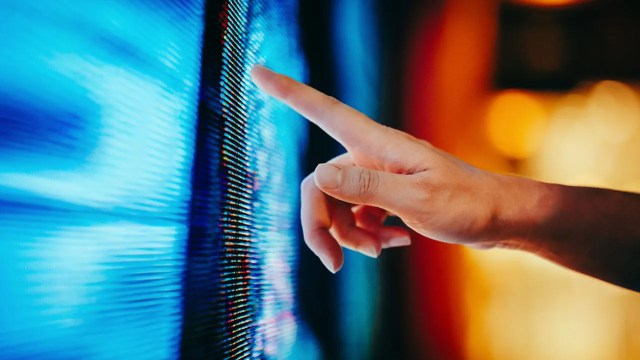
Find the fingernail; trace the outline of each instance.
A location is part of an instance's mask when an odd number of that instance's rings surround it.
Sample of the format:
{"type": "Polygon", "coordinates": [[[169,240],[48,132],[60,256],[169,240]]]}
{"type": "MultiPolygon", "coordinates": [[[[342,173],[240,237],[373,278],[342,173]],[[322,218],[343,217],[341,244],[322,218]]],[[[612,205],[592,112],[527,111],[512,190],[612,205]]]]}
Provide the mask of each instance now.
{"type": "Polygon", "coordinates": [[[377,258],[380,254],[374,245],[370,244],[362,247],[358,250],[365,255],[373,258],[377,258]]]}
{"type": "Polygon", "coordinates": [[[338,271],[337,270],[330,259],[329,258],[320,256],[321,257],[319,257],[324,266],[332,273],[334,274],[338,271]]]}
{"type": "Polygon", "coordinates": [[[341,182],[341,176],[342,172],[341,168],[331,164],[321,164],[316,167],[315,173],[315,180],[317,185],[322,188],[329,189],[335,189],[339,187],[341,182]]]}
{"type": "Polygon", "coordinates": [[[398,237],[390,239],[388,243],[390,247],[394,247],[407,246],[411,244],[411,238],[407,236],[402,236],[404,237],[398,237]]]}

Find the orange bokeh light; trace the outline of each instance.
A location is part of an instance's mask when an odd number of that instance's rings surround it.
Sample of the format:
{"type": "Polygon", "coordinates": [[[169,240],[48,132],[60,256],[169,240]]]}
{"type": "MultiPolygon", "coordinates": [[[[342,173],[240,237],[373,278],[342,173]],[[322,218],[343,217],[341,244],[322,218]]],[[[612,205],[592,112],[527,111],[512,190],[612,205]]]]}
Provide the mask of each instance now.
{"type": "Polygon", "coordinates": [[[487,135],[492,144],[505,156],[517,159],[524,159],[530,156],[539,146],[547,118],[547,112],[543,105],[532,95],[526,92],[517,90],[507,90],[498,94],[491,100],[486,115],[486,129],[487,135]]]}

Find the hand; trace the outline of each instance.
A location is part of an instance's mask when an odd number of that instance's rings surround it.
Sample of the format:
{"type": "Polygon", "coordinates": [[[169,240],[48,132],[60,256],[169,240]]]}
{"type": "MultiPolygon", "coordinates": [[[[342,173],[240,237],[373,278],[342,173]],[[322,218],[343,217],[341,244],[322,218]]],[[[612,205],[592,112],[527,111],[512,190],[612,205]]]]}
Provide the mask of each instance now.
{"type": "Polygon", "coordinates": [[[410,245],[409,233],[403,228],[382,226],[385,217],[390,214],[398,215],[408,227],[423,235],[440,241],[480,246],[492,245],[491,228],[496,216],[495,191],[499,189],[498,175],[477,169],[419,139],[400,131],[380,125],[359,112],[312,88],[261,66],[256,66],[252,71],[253,80],[263,90],[286,104],[328,133],[347,149],[347,153],[317,167],[301,184],[301,213],[303,233],[307,244],[329,270],[335,273],[341,268],[343,261],[342,246],[376,258],[383,248],[410,245]]]}

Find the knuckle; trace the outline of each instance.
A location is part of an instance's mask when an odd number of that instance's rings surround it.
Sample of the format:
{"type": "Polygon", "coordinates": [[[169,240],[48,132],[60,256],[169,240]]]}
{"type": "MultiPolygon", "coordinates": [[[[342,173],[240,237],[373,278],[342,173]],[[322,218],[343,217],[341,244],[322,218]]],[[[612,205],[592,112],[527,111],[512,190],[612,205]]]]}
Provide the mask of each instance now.
{"type": "Polygon", "coordinates": [[[378,189],[379,183],[380,181],[378,173],[373,171],[369,169],[362,169],[356,178],[356,182],[355,186],[357,195],[364,200],[368,200],[375,194],[378,189]]]}
{"type": "Polygon", "coordinates": [[[414,187],[417,193],[416,196],[420,203],[426,202],[430,202],[436,193],[437,191],[437,186],[434,180],[429,177],[425,176],[414,176],[414,187]]]}
{"type": "Polygon", "coordinates": [[[403,142],[414,142],[419,141],[417,138],[412,135],[408,133],[391,127],[385,126],[385,131],[386,129],[387,135],[391,138],[396,138],[403,142]]]}
{"type": "Polygon", "coordinates": [[[332,96],[328,96],[327,99],[326,106],[329,107],[334,107],[341,104],[341,102],[336,98],[332,96]]]}

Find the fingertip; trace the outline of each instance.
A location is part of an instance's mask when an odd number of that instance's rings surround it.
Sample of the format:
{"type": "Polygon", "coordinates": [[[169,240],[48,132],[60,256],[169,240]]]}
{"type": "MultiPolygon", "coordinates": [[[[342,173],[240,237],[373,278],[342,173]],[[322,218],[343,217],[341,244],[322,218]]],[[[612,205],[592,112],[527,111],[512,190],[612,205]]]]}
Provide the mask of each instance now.
{"type": "Polygon", "coordinates": [[[337,267],[336,265],[333,271],[332,271],[334,274],[341,270],[341,269],[343,265],[343,261],[340,261],[338,265],[337,263],[337,267]]]}
{"type": "Polygon", "coordinates": [[[385,248],[401,247],[411,245],[412,242],[410,234],[407,230],[400,227],[384,227],[380,230],[379,235],[382,247],[385,248]]]}
{"type": "Polygon", "coordinates": [[[342,256],[339,256],[338,258],[327,256],[321,256],[323,255],[319,256],[319,257],[324,266],[332,273],[335,274],[342,268],[344,260],[342,256]]]}
{"type": "Polygon", "coordinates": [[[254,64],[253,69],[252,67],[251,74],[253,78],[256,74],[259,74],[269,70],[265,65],[261,64],[254,64]]]}
{"type": "Polygon", "coordinates": [[[336,273],[343,267],[344,261],[344,255],[341,248],[339,253],[338,256],[334,257],[333,260],[332,264],[333,264],[331,272],[335,274],[336,273]]]}
{"type": "Polygon", "coordinates": [[[251,70],[250,75],[252,80],[258,87],[263,88],[269,77],[274,75],[272,71],[265,66],[260,64],[255,64],[251,70]]]}
{"type": "Polygon", "coordinates": [[[324,163],[317,166],[314,172],[314,179],[317,186],[322,189],[333,190],[339,188],[340,186],[342,174],[342,168],[337,165],[329,163],[324,163]]]}
{"type": "Polygon", "coordinates": [[[364,244],[358,247],[357,251],[369,257],[374,258],[374,259],[379,257],[381,253],[382,249],[381,246],[374,242],[370,242],[372,243],[364,244]]]}
{"type": "Polygon", "coordinates": [[[335,239],[331,236],[327,230],[323,229],[317,229],[305,235],[305,241],[311,250],[321,261],[326,268],[333,273],[336,273],[342,266],[344,259],[344,255],[341,247],[335,239]]]}
{"type": "Polygon", "coordinates": [[[322,256],[318,256],[323,265],[331,272],[335,274],[334,266],[331,260],[326,257],[322,256]]]}
{"type": "Polygon", "coordinates": [[[335,262],[330,270],[333,274],[335,274],[339,271],[340,271],[342,267],[344,262],[342,258],[338,260],[335,262]]]}
{"type": "Polygon", "coordinates": [[[411,245],[411,238],[408,236],[403,236],[399,237],[395,237],[390,239],[386,244],[389,247],[398,247],[407,246],[411,245]]]}

